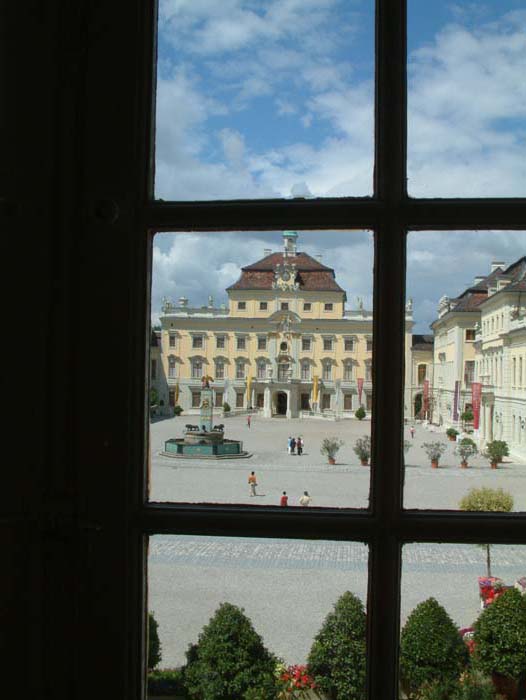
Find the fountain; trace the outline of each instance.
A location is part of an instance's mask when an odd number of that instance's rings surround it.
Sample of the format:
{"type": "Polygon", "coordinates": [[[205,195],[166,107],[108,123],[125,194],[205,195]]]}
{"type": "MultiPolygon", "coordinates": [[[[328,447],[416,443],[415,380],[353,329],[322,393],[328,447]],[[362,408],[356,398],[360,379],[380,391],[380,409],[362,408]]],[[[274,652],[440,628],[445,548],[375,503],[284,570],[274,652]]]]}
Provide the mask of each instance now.
{"type": "Polygon", "coordinates": [[[165,442],[163,456],[187,459],[225,459],[246,458],[252,455],[244,450],[242,441],[224,438],[224,424],[213,425],[213,392],[210,386],[211,377],[203,377],[200,398],[200,416],[198,425],[186,424],[183,438],[171,438],[165,442]]]}

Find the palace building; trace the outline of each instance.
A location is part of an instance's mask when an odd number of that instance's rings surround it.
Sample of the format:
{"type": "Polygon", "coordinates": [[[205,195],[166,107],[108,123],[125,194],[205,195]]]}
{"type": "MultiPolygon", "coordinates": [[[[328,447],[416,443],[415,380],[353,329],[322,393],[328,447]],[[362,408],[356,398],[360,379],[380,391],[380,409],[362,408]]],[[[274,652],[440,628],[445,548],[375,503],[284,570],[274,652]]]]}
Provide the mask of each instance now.
{"type": "MultiPolygon", "coordinates": [[[[183,296],[177,306],[165,298],[160,318],[161,330],[154,332],[151,373],[152,383],[166,412],[172,412],[177,404],[187,413],[199,412],[201,381],[204,376],[213,378],[214,402],[217,411],[227,403],[233,412],[254,409],[266,417],[281,416],[292,418],[308,415],[340,418],[353,415],[360,405],[369,413],[372,407],[372,379],[373,317],[360,301],[354,309],[346,308],[347,293],[337,282],[334,270],[307,253],[297,250],[298,233],[286,230],[283,234],[283,250],[276,252],[267,249],[261,259],[242,268],[238,280],[227,289],[228,307],[214,307],[211,296],[207,307],[192,307],[183,296]]],[[[411,391],[412,310],[409,304],[406,314],[406,387],[411,391]]]]}

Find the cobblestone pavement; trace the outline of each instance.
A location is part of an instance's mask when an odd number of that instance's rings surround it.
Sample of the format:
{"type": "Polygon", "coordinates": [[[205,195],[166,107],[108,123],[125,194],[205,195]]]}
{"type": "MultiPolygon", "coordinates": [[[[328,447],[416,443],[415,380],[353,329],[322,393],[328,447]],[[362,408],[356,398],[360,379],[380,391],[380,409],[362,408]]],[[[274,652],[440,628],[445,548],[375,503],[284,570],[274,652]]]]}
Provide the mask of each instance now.
{"type": "MultiPolygon", "coordinates": [[[[370,432],[369,421],[346,420],[342,421],[265,419],[255,415],[250,430],[243,415],[226,420],[226,436],[243,440],[245,449],[254,454],[250,459],[209,462],[204,460],[183,461],[159,455],[167,438],[181,436],[187,416],[154,422],[151,429],[152,461],[151,499],[161,501],[243,503],[258,505],[276,505],[283,490],[289,493],[289,505],[295,505],[305,489],[313,496],[312,505],[363,508],[368,506],[369,496],[370,468],[361,466],[352,448],[357,438],[370,432]],[[328,436],[340,437],[344,441],[335,466],[331,467],[319,452],[322,439],[328,436]],[[301,435],[305,441],[305,453],[301,457],[286,454],[287,435],[301,435]],[[259,484],[257,497],[250,497],[246,481],[251,469],[256,472],[259,484]]],[[[456,509],[460,499],[469,488],[484,486],[501,487],[511,492],[515,500],[515,510],[526,511],[526,465],[508,458],[497,470],[491,470],[487,461],[479,455],[471,460],[469,469],[459,469],[459,459],[454,453],[455,443],[448,442],[444,433],[433,433],[417,425],[416,435],[406,456],[405,486],[404,495],[406,507],[456,509]],[[438,469],[431,469],[422,443],[436,440],[442,441],[448,446],[438,469]]],[[[407,426],[405,438],[410,440],[407,426]]]]}
{"type": "MultiPolygon", "coordinates": [[[[269,648],[289,662],[305,662],[313,638],[338,597],[346,590],[351,590],[365,602],[367,586],[367,549],[362,543],[178,536],[151,537],[149,565],[149,605],[159,623],[163,652],[163,667],[184,663],[184,653],[190,643],[195,642],[201,630],[221,602],[228,601],[243,607],[269,648]]],[[[444,606],[459,627],[471,624],[480,611],[477,576],[485,574],[485,551],[474,545],[411,544],[403,548],[402,623],[418,602],[433,595],[444,606]]],[[[494,573],[510,585],[526,573],[526,546],[494,546],[492,552],[494,573]]]]}

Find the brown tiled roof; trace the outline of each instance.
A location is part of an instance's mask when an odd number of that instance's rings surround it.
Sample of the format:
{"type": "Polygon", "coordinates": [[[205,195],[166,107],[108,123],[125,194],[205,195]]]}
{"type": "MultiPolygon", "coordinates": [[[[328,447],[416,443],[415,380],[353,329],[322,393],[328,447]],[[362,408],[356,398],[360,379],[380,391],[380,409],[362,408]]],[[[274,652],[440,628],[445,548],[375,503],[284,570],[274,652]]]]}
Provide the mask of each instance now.
{"type": "Polygon", "coordinates": [[[451,311],[458,312],[464,312],[477,311],[479,306],[487,299],[487,290],[484,292],[477,292],[465,291],[459,298],[451,300],[451,311]]]}
{"type": "Polygon", "coordinates": [[[242,268],[241,276],[235,283],[228,287],[228,290],[256,290],[272,289],[274,278],[274,269],[277,264],[291,263],[296,266],[297,273],[295,281],[299,283],[301,289],[305,291],[330,291],[345,292],[338,284],[335,279],[334,270],[324,265],[305,253],[298,253],[292,256],[285,256],[281,253],[274,253],[253,264],[242,268]]]}

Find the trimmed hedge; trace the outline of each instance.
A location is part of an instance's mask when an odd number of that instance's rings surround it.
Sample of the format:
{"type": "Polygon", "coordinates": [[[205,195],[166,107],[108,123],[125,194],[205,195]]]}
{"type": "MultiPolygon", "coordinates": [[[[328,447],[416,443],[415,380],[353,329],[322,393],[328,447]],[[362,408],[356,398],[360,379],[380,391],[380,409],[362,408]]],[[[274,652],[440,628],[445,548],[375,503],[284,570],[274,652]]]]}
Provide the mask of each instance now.
{"type": "Polygon", "coordinates": [[[148,696],[179,695],[183,697],[187,697],[186,690],[184,684],[184,673],[182,669],[166,669],[148,672],[147,681],[148,696]]]}
{"type": "Polygon", "coordinates": [[[243,700],[248,689],[261,689],[269,700],[273,700],[277,693],[277,684],[274,673],[277,660],[265,647],[261,638],[255,631],[250,621],[244,614],[242,609],[228,603],[222,603],[207,625],[203,628],[196,645],[191,645],[187,653],[188,663],[184,671],[186,688],[190,697],[200,700],[243,700]]]}
{"type": "Polygon", "coordinates": [[[320,631],[315,638],[308,657],[308,669],[319,687],[334,700],[365,700],[366,664],[366,615],[361,600],[347,590],[339,599],[325,620],[320,631]]]}
{"type": "Polygon", "coordinates": [[[512,588],[505,591],[490,605],[482,611],[474,626],[474,634],[475,648],[473,659],[475,666],[487,674],[496,672],[518,681],[520,676],[526,669],[526,598],[518,591],[512,588]]]}
{"type": "Polygon", "coordinates": [[[408,694],[414,694],[426,683],[431,684],[438,681],[446,685],[455,682],[467,665],[469,654],[457,628],[443,607],[433,598],[429,598],[414,609],[408,618],[401,634],[400,655],[400,668],[403,687],[408,694]]]}

